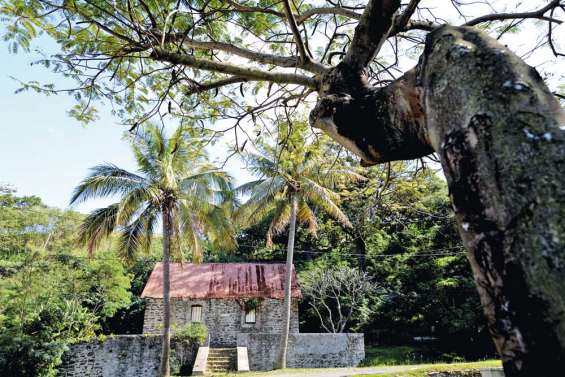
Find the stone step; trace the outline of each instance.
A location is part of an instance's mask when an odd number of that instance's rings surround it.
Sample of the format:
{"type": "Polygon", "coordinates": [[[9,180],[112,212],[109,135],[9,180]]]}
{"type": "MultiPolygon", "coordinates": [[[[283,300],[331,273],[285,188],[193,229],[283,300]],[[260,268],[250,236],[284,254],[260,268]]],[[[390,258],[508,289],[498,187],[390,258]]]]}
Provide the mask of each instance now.
{"type": "Polygon", "coordinates": [[[236,365],[234,364],[236,363],[227,362],[229,363],[208,363],[207,366],[208,367],[228,368],[236,365]]]}
{"type": "Polygon", "coordinates": [[[208,361],[229,361],[233,360],[233,358],[228,356],[209,356],[208,359],[208,361]]]}
{"type": "Polygon", "coordinates": [[[226,365],[235,364],[235,360],[211,360],[207,362],[207,365],[226,365]]]}
{"type": "Polygon", "coordinates": [[[235,363],[235,359],[227,358],[225,359],[209,359],[207,360],[207,364],[216,363],[216,364],[229,363],[235,363]]]}
{"type": "Polygon", "coordinates": [[[223,364],[207,364],[207,368],[220,368],[229,369],[234,367],[236,366],[232,363],[227,363],[223,364]]]}
{"type": "Polygon", "coordinates": [[[212,373],[224,374],[227,373],[235,371],[235,369],[226,369],[220,368],[218,369],[207,369],[207,372],[212,373]]]}
{"type": "Polygon", "coordinates": [[[209,352],[208,357],[224,357],[233,358],[237,356],[237,354],[236,353],[232,354],[227,354],[221,353],[223,354],[217,353],[210,353],[209,352]]]}
{"type": "Polygon", "coordinates": [[[208,358],[213,358],[211,357],[217,358],[215,357],[224,358],[233,358],[237,357],[237,354],[215,354],[209,353],[208,356],[208,358]]]}
{"type": "Polygon", "coordinates": [[[231,363],[227,363],[229,364],[207,364],[206,368],[209,369],[234,369],[235,367],[235,365],[231,363]]]}
{"type": "Polygon", "coordinates": [[[237,356],[237,348],[210,348],[208,354],[206,365],[206,370],[213,373],[223,373],[236,370],[237,356]]]}
{"type": "Polygon", "coordinates": [[[231,352],[235,352],[236,350],[236,348],[235,347],[229,348],[219,348],[213,347],[208,350],[211,352],[224,352],[228,351],[231,352]]]}

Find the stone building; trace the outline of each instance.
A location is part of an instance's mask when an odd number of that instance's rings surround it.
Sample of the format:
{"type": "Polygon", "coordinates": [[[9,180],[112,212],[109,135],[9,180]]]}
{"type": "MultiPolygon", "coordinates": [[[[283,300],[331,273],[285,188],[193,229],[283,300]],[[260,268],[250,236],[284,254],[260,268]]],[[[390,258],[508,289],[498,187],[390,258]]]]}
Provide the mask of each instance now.
{"type": "MultiPolygon", "coordinates": [[[[171,327],[173,331],[192,321],[201,322],[208,327],[211,346],[237,346],[238,334],[253,333],[279,334],[282,332],[285,264],[239,263],[216,263],[190,264],[171,263],[170,267],[171,287],[170,291],[171,303],[171,327]]],[[[161,334],[163,319],[162,296],[163,288],[162,283],[163,267],[161,262],[154,267],[142,295],[146,300],[146,305],[143,334],[161,334]]],[[[298,333],[298,300],[302,297],[297,281],[295,272],[293,271],[291,326],[291,333],[298,333]]]]}
{"type": "MultiPolygon", "coordinates": [[[[173,331],[192,321],[203,322],[208,328],[210,336],[208,343],[197,348],[172,340],[171,365],[180,375],[185,367],[192,370],[192,375],[201,375],[215,372],[261,370],[272,370],[276,364],[276,357],[279,353],[283,320],[284,277],[286,268],[284,264],[213,263],[209,264],[171,264],[171,322],[173,331]]],[[[104,342],[97,339],[85,343],[73,344],[65,354],[58,377],[157,377],[159,373],[163,316],[162,307],[162,284],[163,264],[157,264],[150,276],[142,295],[146,300],[143,334],[110,336],[104,342]]],[[[291,330],[288,340],[287,366],[291,368],[340,367],[357,366],[364,358],[364,334],[306,334],[298,332],[298,301],[302,296],[293,270],[291,330]]]]}

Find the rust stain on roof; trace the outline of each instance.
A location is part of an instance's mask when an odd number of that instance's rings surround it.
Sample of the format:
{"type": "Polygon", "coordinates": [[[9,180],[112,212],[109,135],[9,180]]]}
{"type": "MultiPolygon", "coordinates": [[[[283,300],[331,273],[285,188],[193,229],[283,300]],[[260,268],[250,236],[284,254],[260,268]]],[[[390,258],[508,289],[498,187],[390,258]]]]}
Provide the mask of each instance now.
{"type": "MultiPolygon", "coordinates": [[[[170,270],[171,285],[170,290],[170,297],[179,298],[193,298],[197,299],[212,298],[271,298],[280,299],[284,298],[284,290],[285,264],[237,263],[207,263],[201,264],[181,263],[170,263],[170,270]]],[[[163,263],[157,263],[150,276],[141,297],[158,298],[163,298],[163,263]]],[[[292,291],[292,297],[301,298],[302,296],[293,266],[292,291]]]]}

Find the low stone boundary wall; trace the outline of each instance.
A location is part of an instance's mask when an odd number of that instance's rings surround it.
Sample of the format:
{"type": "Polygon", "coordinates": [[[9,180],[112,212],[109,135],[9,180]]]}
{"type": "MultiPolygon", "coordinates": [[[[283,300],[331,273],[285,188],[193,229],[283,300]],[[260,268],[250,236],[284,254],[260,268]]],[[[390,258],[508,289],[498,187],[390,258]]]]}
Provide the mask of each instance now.
{"type": "MultiPolygon", "coordinates": [[[[158,377],[161,353],[161,336],[155,335],[118,335],[109,337],[102,341],[95,340],[88,342],[71,345],[69,351],[65,353],[62,364],[59,368],[58,377],[158,377]]],[[[195,358],[197,349],[196,345],[184,342],[178,342],[173,340],[171,344],[171,367],[173,372],[181,372],[185,375],[189,375],[195,358]]]]}
{"type": "MultiPolygon", "coordinates": [[[[344,367],[358,366],[365,356],[363,334],[347,333],[330,334],[326,333],[303,333],[301,334],[289,334],[289,339],[287,357],[287,367],[292,368],[344,367]]],[[[256,333],[238,334],[238,347],[248,347],[249,364],[250,370],[270,370],[274,369],[278,354],[281,336],[280,334],[256,333]]]]}

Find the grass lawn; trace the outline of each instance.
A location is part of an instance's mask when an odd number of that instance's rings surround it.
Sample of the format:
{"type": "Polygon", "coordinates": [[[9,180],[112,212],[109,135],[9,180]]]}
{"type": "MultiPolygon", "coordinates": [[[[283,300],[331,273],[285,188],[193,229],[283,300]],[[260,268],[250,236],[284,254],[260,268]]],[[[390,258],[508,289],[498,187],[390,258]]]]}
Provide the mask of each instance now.
{"type": "MultiPolygon", "coordinates": [[[[501,362],[497,360],[490,360],[475,362],[464,362],[455,356],[433,353],[426,349],[408,346],[399,346],[393,347],[390,346],[386,347],[367,347],[365,351],[366,355],[365,359],[358,368],[343,368],[342,371],[348,370],[349,371],[357,369],[366,371],[367,368],[384,369],[391,367],[405,370],[392,372],[364,375],[364,377],[427,377],[427,372],[438,371],[467,370],[473,369],[501,367],[501,362]]],[[[214,376],[223,377],[232,376],[244,377],[273,376],[290,377],[316,375],[316,377],[322,375],[326,372],[332,372],[339,371],[339,368],[319,368],[315,369],[290,369],[278,370],[267,372],[256,372],[224,374],[215,374],[214,376]]]]}
{"type": "Polygon", "coordinates": [[[436,364],[414,365],[414,369],[408,371],[379,374],[364,375],[364,377],[428,377],[427,372],[440,371],[445,371],[466,370],[486,368],[498,368],[502,366],[501,362],[498,360],[485,360],[487,361],[460,363],[446,363],[436,364]]]}
{"type": "MultiPolygon", "coordinates": [[[[472,369],[501,367],[501,362],[497,360],[488,360],[477,362],[455,363],[419,364],[411,364],[403,365],[410,370],[384,373],[370,374],[363,374],[363,377],[427,377],[427,372],[438,371],[469,370],[472,369]]],[[[312,374],[320,375],[321,373],[340,370],[337,368],[314,368],[312,369],[288,369],[265,372],[256,372],[225,374],[216,374],[213,376],[224,377],[241,377],[270,376],[274,377],[279,376],[297,375],[306,377],[312,374]]],[[[367,369],[366,368],[344,368],[349,371],[353,369],[367,369]]],[[[371,367],[379,368],[376,365],[371,367]]],[[[402,365],[396,365],[400,368],[402,365]]]]}

